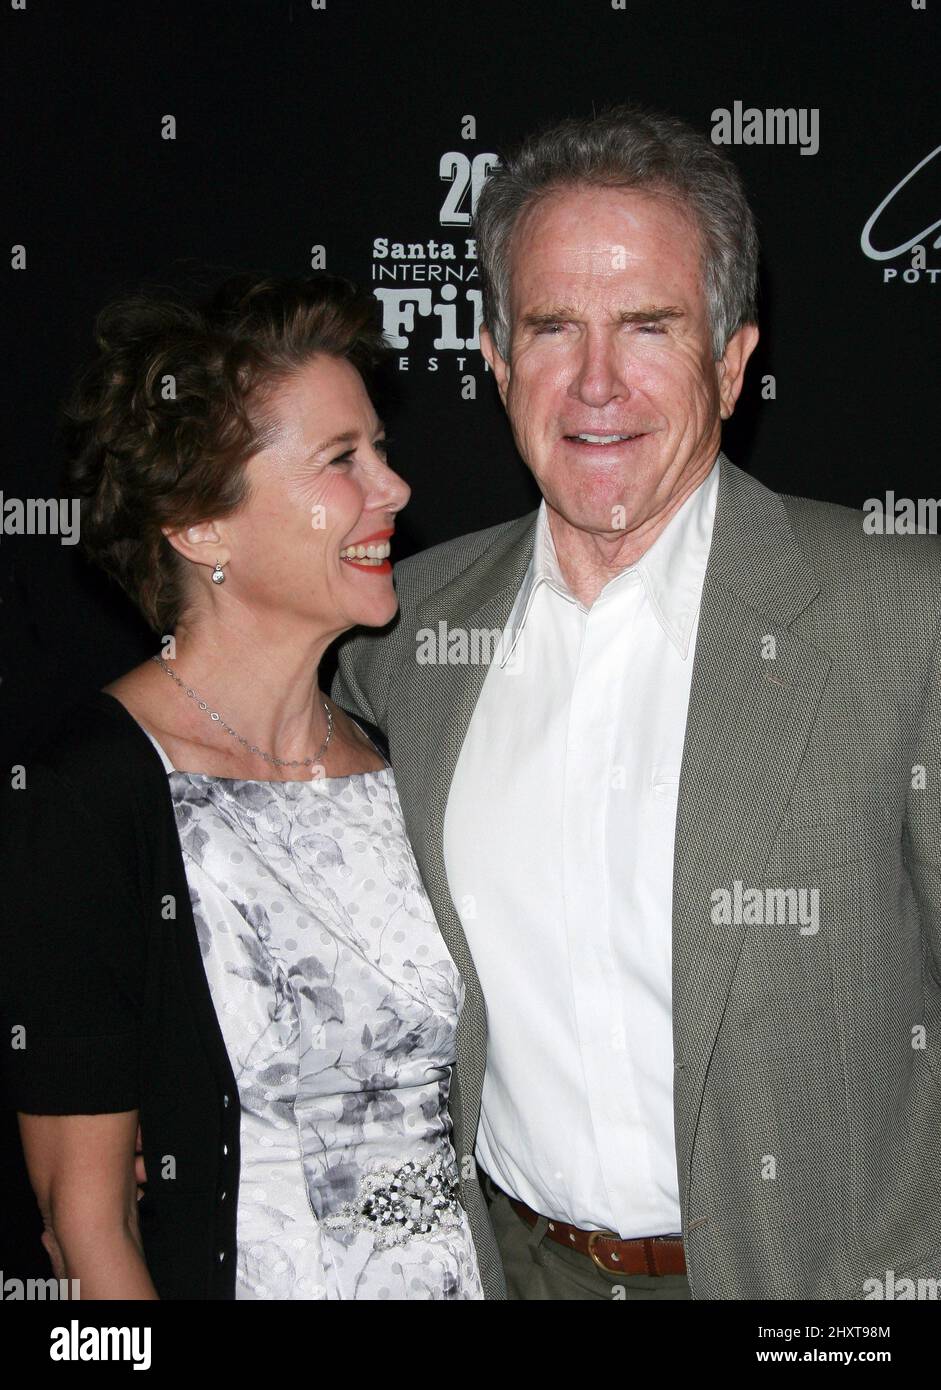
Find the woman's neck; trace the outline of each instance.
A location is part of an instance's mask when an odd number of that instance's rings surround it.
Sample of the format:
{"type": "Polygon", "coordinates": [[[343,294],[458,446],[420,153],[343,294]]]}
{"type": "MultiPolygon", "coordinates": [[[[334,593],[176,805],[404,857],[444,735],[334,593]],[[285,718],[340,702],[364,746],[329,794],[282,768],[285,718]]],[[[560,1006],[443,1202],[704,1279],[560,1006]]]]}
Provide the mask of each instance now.
{"type": "Polygon", "coordinates": [[[159,654],[166,668],[196,692],[209,708],[205,711],[153,663],[152,673],[167,684],[161,702],[183,737],[212,742],[211,710],[242,737],[274,757],[290,760],[314,756],[327,734],[328,721],[317,679],[318,667],[332,635],[289,639],[283,630],[267,633],[228,630],[216,627],[179,628],[159,654]]]}

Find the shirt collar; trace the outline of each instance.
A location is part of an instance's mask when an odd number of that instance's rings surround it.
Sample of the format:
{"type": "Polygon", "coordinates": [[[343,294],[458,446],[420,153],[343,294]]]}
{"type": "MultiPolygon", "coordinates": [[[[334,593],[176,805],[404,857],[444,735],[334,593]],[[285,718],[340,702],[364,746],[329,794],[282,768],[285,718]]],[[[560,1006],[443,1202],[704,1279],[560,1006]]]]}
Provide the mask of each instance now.
{"type": "MultiPolygon", "coordinates": [[[[595,602],[610,597],[627,575],[640,574],[647,598],[662,630],[685,661],[701,598],[703,582],[711,543],[718,488],[719,464],[717,459],[710,473],[684,502],[642,558],[608,582],[595,602]]],[[[506,666],[531,611],[534,595],[542,583],[587,614],[588,610],[572,593],[562,575],[548,521],[548,512],[544,498],[537,512],[532,558],[509,620],[499,664],[506,666]]]]}

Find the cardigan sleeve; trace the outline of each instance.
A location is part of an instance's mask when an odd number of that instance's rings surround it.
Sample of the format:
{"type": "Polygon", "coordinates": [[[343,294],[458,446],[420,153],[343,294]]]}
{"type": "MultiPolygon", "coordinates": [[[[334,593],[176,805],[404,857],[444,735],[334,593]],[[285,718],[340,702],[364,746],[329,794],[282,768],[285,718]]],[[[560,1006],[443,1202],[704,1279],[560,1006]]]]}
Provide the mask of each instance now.
{"type": "Polygon", "coordinates": [[[9,1101],[20,1111],[37,1114],[113,1113],[138,1108],[139,1037],[145,953],[144,924],[132,816],[114,817],[106,778],[92,793],[102,799],[98,807],[47,764],[28,761],[24,788],[4,790],[0,844],[0,993],[4,1014],[3,1069],[9,1101]],[[115,842],[115,824],[124,822],[115,842]]]}

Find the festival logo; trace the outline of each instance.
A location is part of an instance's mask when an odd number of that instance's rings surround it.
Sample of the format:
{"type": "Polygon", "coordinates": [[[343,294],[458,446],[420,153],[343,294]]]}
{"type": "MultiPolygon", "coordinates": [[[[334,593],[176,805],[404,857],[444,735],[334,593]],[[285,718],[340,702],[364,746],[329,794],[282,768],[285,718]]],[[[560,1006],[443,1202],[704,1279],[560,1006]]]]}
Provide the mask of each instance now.
{"type": "Polygon", "coordinates": [[[492,153],[479,153],[472,157],[461,151],[448,151],[440,157],[438,173],[446,188],[439,215],[440,232],[424,241],[406,241],[383,235],[373,240],[371,270],[372,290],[382,307],[383,329],[388,343],[396,353],[399,371],[425,370],[435,372],[452,364],[459,373],[466,370],[469,354],[478,348],[482,305],[472,220],[481,187],[499,159],[492,153]]]}

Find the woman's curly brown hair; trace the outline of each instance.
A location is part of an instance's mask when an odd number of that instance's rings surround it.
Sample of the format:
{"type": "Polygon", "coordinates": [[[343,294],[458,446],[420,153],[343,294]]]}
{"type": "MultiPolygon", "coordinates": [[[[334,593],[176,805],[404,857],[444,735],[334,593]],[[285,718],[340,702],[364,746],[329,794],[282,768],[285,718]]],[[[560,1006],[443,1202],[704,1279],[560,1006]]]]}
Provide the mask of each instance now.
{"type": "Polygon", "coordinates": [[[99,354],[82,373],[64,410],[64,430],[68,460],[64,482],[69,495],[80,499],[81,540],[84,553],[118,581],[159,635],[171,633],[184,605],[184,562],[162,533],[163,526],[172,529],[231,514],[247,497],[246,463],[262,446],[267,424],[262,408],[271,391],[319,353],[348,359],[367,380],[388,352],[376,319],[376,299],[341,277],[328,275],[276,278],[242,273],[225,281],[206,303],[194,306],[175,293],[133,295],[108,304],[97,317],[94,331],[99,354]]]}

